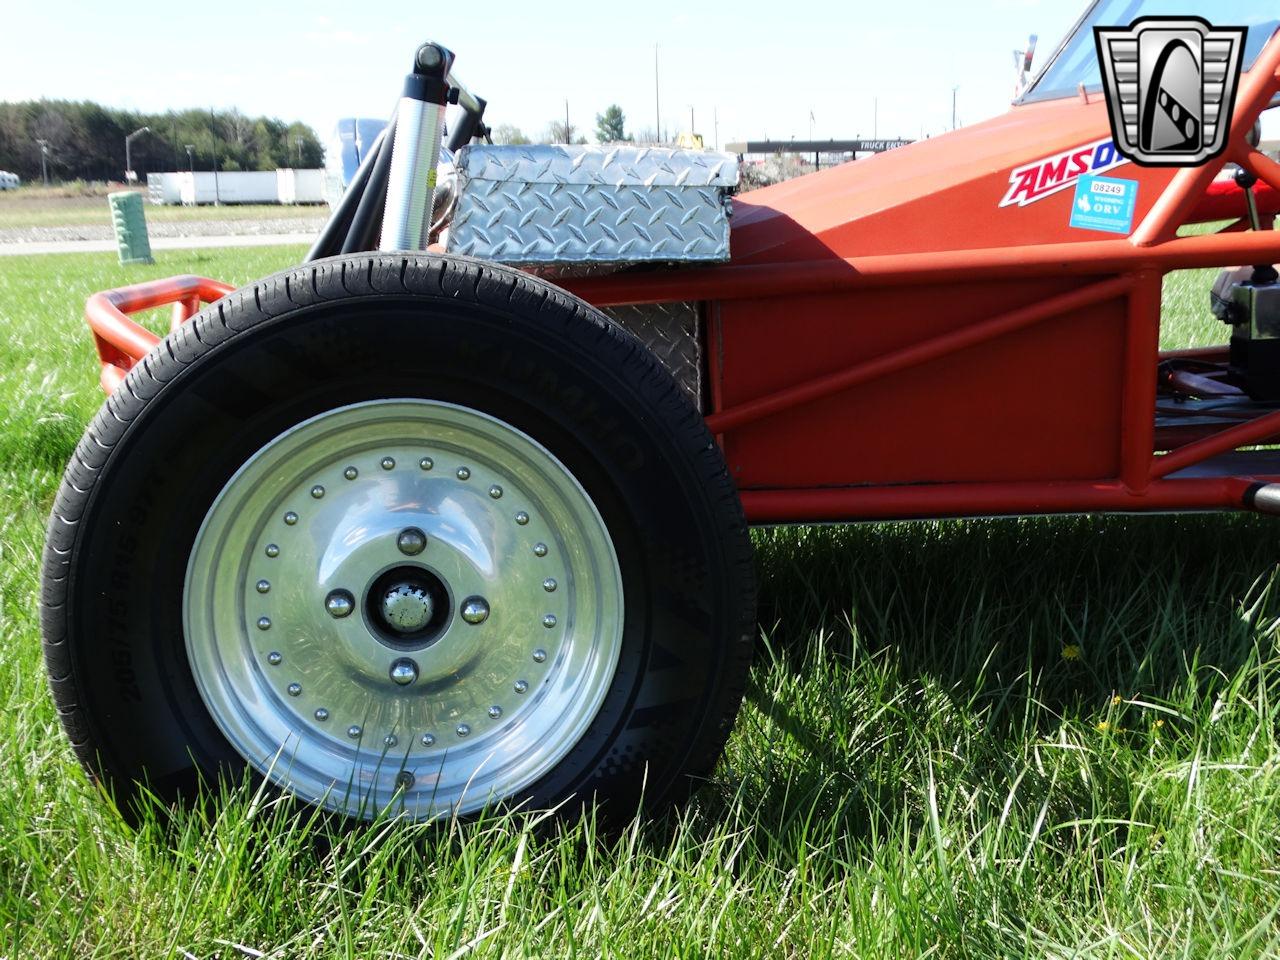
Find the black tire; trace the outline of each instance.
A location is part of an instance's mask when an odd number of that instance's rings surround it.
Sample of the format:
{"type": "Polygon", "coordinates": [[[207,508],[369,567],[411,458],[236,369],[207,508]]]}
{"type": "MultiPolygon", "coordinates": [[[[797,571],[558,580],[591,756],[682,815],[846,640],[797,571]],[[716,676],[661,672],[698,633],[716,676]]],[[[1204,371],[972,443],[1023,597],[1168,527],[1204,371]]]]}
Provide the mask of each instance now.
{"type": "Polygon", "coordinates": [[[644,345],[588,305],[523,273],[468,259],[438,256],[364,255],[318,261],[245,287],[197,315],[135,367],[91,423],[70,462],[53,508],[43,562],[42,625],[49,682],[65,731],[87,772],[113,791],[125,812],[136,808],[140,783],[166,803],[196,799],[205,784],[245,776],[247,765],[223,736],[203,703],[183,646],[183,572],[198,529],[219,490],[252,452],[291,426],[334,407],[369,399],[419,397],[470,406],[514,425],[555,453],[593,498],[615,544],[627,610],[620,657],[612,685],[586,733],[551,772],[509,800],[540,809],[593,796],[623,814],[676,801],[711,769],[723,747],[744,691],[754,638],[754,576],[747,528],[726,466],[700,415],[644,345]]]}

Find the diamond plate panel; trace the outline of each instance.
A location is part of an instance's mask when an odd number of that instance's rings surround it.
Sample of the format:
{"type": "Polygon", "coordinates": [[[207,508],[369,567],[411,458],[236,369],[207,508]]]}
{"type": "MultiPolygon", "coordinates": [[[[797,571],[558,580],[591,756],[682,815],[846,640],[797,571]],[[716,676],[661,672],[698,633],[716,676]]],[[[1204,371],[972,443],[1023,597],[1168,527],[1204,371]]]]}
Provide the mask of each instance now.
{"type": "Polygon", "coordinates": [[[472,145],[458,155],[458,199],[445,246],[451,252],[520,265],[617,264],[652,262],[720,262],[729,258],[729,194],[738,181],[737,161],[732,155],[653,148],[472,145]]]}
{"type": "Polygon", "coordinates": [[[701,411],[701,351],[699,331],[699,308],[696,302],[636,305],[606,308],[602,311],[638,337],[659,359],[689,396],[697,408],[701,411]]]}

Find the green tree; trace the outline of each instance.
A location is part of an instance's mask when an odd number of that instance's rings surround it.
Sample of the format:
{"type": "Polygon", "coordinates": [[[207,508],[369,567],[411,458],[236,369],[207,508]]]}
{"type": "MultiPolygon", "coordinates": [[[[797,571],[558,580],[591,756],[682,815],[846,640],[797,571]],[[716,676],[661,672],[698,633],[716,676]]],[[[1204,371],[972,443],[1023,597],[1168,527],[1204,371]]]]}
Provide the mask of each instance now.
{"type": "Polygon", "coordinates": [[[605,143],[631,141],[632,137],[627,134],[625,128],[625,116],[621,107],[616,104],[610,104],[605,110],[603,114],[597,114],[596,119],[597,126],[596,135],[598,142],[605,143]]]}
{"type": "Polygon", "coordinates": [[[511,124],[500,124],[492,130],[492,139],[494,143],[508,145],[523,145],[530,144],[531,140],[527,137],[519,127],[511,124]]]}

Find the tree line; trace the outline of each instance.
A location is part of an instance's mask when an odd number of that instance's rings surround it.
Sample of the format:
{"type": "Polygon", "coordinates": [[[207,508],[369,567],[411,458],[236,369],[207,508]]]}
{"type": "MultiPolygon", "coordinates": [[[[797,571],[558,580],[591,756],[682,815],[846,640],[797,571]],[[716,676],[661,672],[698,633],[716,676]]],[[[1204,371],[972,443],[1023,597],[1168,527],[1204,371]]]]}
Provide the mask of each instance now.
{"type": "Polygon", "coordinates": [[[133,139],[130,146],[131,163],[141,180],[150,172],[181,170],[273,170],[280,167],[322,167],[325,153],[316,133],[306,124],[267,117],[248,117],[235,110],[190,110],[149,113],[111,108],[87,101],[40,100],[19,102],[0,102],[0,169],[18,174],[26,183],[41,179],[42,140],[51,180],[123,180],[125,176],[125,136],[145,126],[150,130],[133,139]]]}

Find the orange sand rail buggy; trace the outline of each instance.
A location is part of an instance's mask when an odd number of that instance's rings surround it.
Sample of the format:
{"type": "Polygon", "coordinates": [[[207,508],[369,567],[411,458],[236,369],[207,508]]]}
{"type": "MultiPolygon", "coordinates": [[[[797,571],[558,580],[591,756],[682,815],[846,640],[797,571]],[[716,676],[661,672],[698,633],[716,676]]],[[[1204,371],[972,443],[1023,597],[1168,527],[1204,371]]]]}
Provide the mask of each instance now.
{"type": "Polygon", "coordinates": [[[397,116],[304,265],[239,290],[187,276],[95,294],[86,305],[110,398],[77,452],[54,510],[46,559],[44,627],[54,692],[82,760],[127,797],[143,779],[164,796],[180,797],[203,778],[247,770],[274,788],[347,815],[468,813],[498,801],[548,806],[591,795],[621,804],[674,798],[716,760],[740,699],[754,634],[748,524],[1100,511],[1280,509],[1280,375],[1270,368],[1266,317],[1231,312],[1268,294],[1264,268],[1279,259],[1280,168],[1249,136],[1280,90],[1280,47],[1272,23],[1251,25],[1226,152],[1198,168],[1140,167],[1116,153],[1088,30],[1110,5],[1096,3],[1023,99],[1001,118],[733,198],[727,262],[543,263],[530,253],[537,242],[605,250],[587,234],[601,211],[623,243],[619,197],[634,197],[647,213],[648,239],[699,216],[682,191],[726,175],[670,153],[627,155],[629,164],[658,164],[649,182],[576,181],[591,163],[607,171],[621,154],[523,155],[551,178],[501,182],[480,163],[505,164],[504,148],[479,147],[484,102],[452,82],[452,53],[430,43],[418,51],[397,116]],[[1263,264],[1225,277],[1218,292],[1232,346],[1159,353],[1162,280],[1171,270],[1263,264]],[[1093,174],[1125,179],[1136,194],[1131,226],[1113,234],[1072,224],[1078,182],[1093,174]],[[491,249],[521,249],[529,262],[457,255],[464,216],[491,249]],[[462,104],[446,154],[458,179],[435,183],[444,103],[462,104]],[[174,331],[162,342],[127,316],[172,302],[174,331]],[[1226,220],[1229,226],[1184,236],[1187,225],[1226,220]]]}

